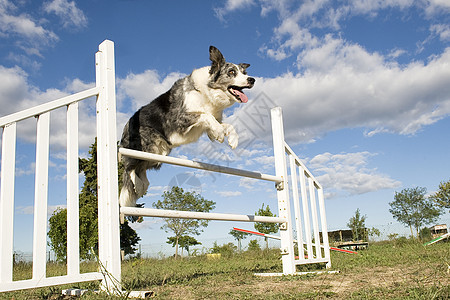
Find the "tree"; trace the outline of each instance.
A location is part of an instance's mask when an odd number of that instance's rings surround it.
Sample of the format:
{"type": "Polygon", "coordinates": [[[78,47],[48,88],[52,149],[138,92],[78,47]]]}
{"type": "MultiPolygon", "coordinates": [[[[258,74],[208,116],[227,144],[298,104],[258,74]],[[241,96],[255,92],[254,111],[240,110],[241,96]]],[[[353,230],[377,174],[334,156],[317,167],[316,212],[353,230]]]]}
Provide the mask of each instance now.
{"type": "Polygon", "coordinates": [[[255,239],[252,240],[251,239],[248,245],[248,251],[257,251],[261,250],[261,248],[257,240],[255,239]]]}
{"type": "Polygon", "coordinates": [[[248,233],[231,229],[229,233],[231,235],[238,241],[238,250],[240,253],[241,249],[241,240],[245,239],[251,233],[248,233]]]}
{"type": "MultiPolygon", "coordinates": [[[[153,207],[159,209],[187,211],[208,212],[215,208],[215,202],[205,199],[194,192],[185,192],[181,187],[173,186],[171,190],[163,193],[163,200],[159,200],[153,204],[153,207]]],[[[180,237],[191,234],[198,235],[203,231],[200,227],[205,227],[209,224],[207,220],[184,219],[170,218],[164,218],[165,224],[160,228],[168,232],[173,232],[175,235],[175,257],[178,257],[178,247],[180,243],[180,237]]]]}
{"type": "MultiPolygon", "coordinates": [[[[178,246],[187,251],[189,256],[189,248],[190,246],[201,245],[201,243],[199,242],[193,237],[185,235],[186,236],[183,236],[179,237],[178,242],[178,246]]],[[[176,246],[177,238],[175,237],[168,237],[168,241],[165,243],[172,244],[172,248],[176,246]]]]}
{"type": "MultiPolygon", "coordinates": [[[[255,229],[259,232],[266,234],[274,233],[278,232],[280,226],[276,223],[264,223],[256,222],[254,225],[255,229]]],[[[264,207],[264,203],[263,203],[261,208],[256,212],[255,211],[255,215],[260,216],[264,216],[275,217],[276,215],[272,213],[268,204],[265,209],[264,207]]],[[[265,237],[266,247],[267,250],[268,248],[268,239],[269,238],[265,237]]]]}
{"type": "Polygon", "coordinates": [[[211,249],[211,253],[219,253],[223,256],[230,257],[234,254],[236,250],[236,246],[232,243],[222,244],[224,245],[220,246],[217,243],[217,241],[215,241],[212,248],[211,249]]]}
{"type": "Polygon", "coordinates": [[[394,201],[389,203],[390,207],[389,211],[397,221],[410,227],[412,237],[414,237],[413,229],[414,227],[417,237],[419,237],[419,233],[422,226],[435,222],[438,218],[441,212],[435,205],[433,202],[425,197],[426,192],[426,188],[418,187],[413,188],[408,188],[404,189],[400,192],[395,192],[394,201]]]}
{"type": "Polygon", "coordinates": [[[355,211],[355,215],[350,218],[348,223],[347,224],[347,225],[352,231],[353,240],[356,241],[361,240],[365,240],[367,237],[365,225],[365,221],[367,217],[366,215],[362,216],[360,212],[359,208],[355,211]]]}
{"type": "MultiPolygon", "coordinates": [[[[97,185],[97,144],[96,140],[90,147],[88,158],[79,159],[79,171],[84,173],[85,179],[82,189],[79,195],[79,225],[80,257],[83,259],[88,259],[92,256],[91,249],[98,252],[98,208],[97,185]]],[[[50,241],[50,246],[55,253],[58,260],[65,260],[67,253],[67,209],[58,209],[52,215],[49,220],[49,230],[48,234],[50,241]]],[[[120,237],[121,249],[125,251],[125,254],[132,254],[137,250],[136,246],[140,239],[136,232],[129,225],[127,221],[120,226],[120,237]]],[[[119,179],[123,169],[119,164],[119,179]]],[[[118,182],[120,191],[121,181],[118,182]]]]}
{"type": "Polygon", "coordinates": [[[368,236],[373,237],[380,237],[381,235],[381,234],[380,230],[374,227],[373,227],[369,229],[368,230],[368,236]]]}
{"type": "Polygon", "coordinates": [[[450,179],[449,181],[440,183],[438,191],[429,198],[436,203],[439,206],[443,208],[450,209],[450,179]]]}

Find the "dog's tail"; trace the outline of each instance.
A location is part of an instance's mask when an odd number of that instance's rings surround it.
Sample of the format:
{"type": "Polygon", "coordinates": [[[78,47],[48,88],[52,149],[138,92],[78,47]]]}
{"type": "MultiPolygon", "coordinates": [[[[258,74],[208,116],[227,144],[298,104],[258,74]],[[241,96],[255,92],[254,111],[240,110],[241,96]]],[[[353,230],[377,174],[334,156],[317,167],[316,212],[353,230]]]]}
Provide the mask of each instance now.
{"type": "Polygon", "coordinates": [[[125,207],[132,207],[136,206],[136,202],[139,197],[136,193],[135,189],[134,184],[131,179],[130,174],[125,169],[122,175],[122,179],[123,185],[120,192],[119,201],[120,206],[125,207]]]}

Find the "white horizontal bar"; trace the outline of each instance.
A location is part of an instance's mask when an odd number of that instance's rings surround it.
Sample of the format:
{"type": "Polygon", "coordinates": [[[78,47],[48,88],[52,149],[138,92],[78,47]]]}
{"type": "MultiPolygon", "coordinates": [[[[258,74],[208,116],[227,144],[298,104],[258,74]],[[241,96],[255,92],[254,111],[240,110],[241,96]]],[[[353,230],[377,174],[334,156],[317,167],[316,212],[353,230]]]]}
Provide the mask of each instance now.
{"type": "Polygon", "coordinates": [[[255,172],[232,168],[211,164],[189,160],[166,156],[145,152],[124,148],[120,148],[119,153],[126,156],[142,160],[158,161],[159,162],[188,167],[216,172],[234,175],[251,178],[275,182],[279,183],[283,181],[282,177],[255,172]]]}
{"type": "Polygon", "coordinates": [[[226,214],[222,213],[207,213],[201,212],[183,211],[167,210],[147,208],[133,207],[121,207],[120,212],[125,215],[135,216],[159,217],[193,219],[212,220],[232,221],[251,222],[274,223],[286,223],[286,219],[278,217],[257,216],[251,215],[226,214]]]}
{"type": "Polygon", "coordinates": [[[315,258],[309,259],[310,258],[306,259],[302,259],[294,260],[294,264],[297,265],[307,264],[318,263],[327,263],[331,260],[328,258],[315,258]]]}
{"type": "Polygon", "coordinates": [[[13,122],[17,122],[28,118],[36,116],[41,114],[61,107],[66,106],[72,103],[80,101],[90,97],[97,96],[101,88],[95,87],[90,89],[74,94],[52,101],[43,104],[15,113],[0,118],[0,127],[2,127],[13,122]]]}
{"type": "Polygon", "coordinates": [[[292,274],[276,273],[254,273],[255,276],[268,277],[273,277],[289,275],[300,275],[319,274],[336,274],[341,272],[337,270],[335,271],[320,271],[302,272],[296,272],[292,274]]]}
{"type": "Polygon", "coordinates": [[[0,292],[14,291],[16,290],[34,288],[44,287],[56,285],[60,285],[87,281],[100,280],[104,280],[104,274],[97,272],[93,272],[91,273],[85,273],[79,274],[75,276],[60,276],[26,280],[8,282],[6,283],[0,283],[0,292]]]}

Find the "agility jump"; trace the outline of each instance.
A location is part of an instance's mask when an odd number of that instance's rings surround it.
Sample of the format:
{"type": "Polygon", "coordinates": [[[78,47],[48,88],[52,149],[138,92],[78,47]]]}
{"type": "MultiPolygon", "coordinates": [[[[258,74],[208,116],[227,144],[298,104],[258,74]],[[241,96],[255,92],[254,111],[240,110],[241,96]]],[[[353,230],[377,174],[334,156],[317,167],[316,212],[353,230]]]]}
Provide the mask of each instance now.
{"type": "Polygon", "coordinates": [[[274,182],[276,186],[279,217],[261,217],[250,215],[240,215],[153,210],[146,208],[119,207],[118,202],[117,145],[114,46],[113,42],[105,40],[99,47],[96,57],[96,87],[91,89],[4,117],[0,118],[0,126],[3,130],[2,139],[2,151],[0,207],[0,243],[0,292],[96,280],[101,280],[101,289],[114,293],[121,293],[121,265],[119,224],[120,214],[147,216],[189,218],[204,218],[212,220],[221,220],[280,223],[280,233],[283,274],[296,274],[296,265],[316,263],[325,263],[328,269],[331,265],[324,202],[323,190],[320,184],[285,142],[281,108],[271,109],[272,128],[275,163],[275,175],[262,174],[257,172],[230,168],[216,165],[141,152],[123,148],[118,151],[126,156],[195,168],[274,182]],[[98,272],[80,273],[79,245],[78,178],[78,102],[91,97],[97,97],[97,156],[98,178],[99,263],[100,267],[98,272]],[[13,234],[15,162],[16,142],[16,123],[34,116],[37,120],[35,201],[33,248],[33,276],[30,280],[13,281],[13,234]],[[54,277],[46,277],[46,260],[45,253],[47,229],[47,204],[50,119],[51,110],[67,106],[67,237],[67,275],[54,277]],[[306,242],[306,248],[298,246],[299,260],[294,257],[294,229],[298,239],[306,242]],[[322,231],[322,242],[318,232],[322,231]]]}

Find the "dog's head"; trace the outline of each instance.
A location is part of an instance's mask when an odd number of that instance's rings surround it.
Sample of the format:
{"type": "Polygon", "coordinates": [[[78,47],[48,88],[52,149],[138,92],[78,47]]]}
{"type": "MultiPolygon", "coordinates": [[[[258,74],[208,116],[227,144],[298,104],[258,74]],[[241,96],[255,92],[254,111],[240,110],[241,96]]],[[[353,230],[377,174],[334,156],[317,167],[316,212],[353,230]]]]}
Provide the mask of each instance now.
{"type": "Polygon", "coordinates": [[[251,65],[245,63],[235,64],[227,62],[221,52],[215,46],[210,46],[209,51],[210,59],[212,63],[210,69],[210,80],[208,84],[210,88],[222,90],[230,99],[240,103],[245,103],[249,100],[242,90],[245,88],[252,88],[255,82],[255,79],[247,75],[246,69],[251,65]]]}

